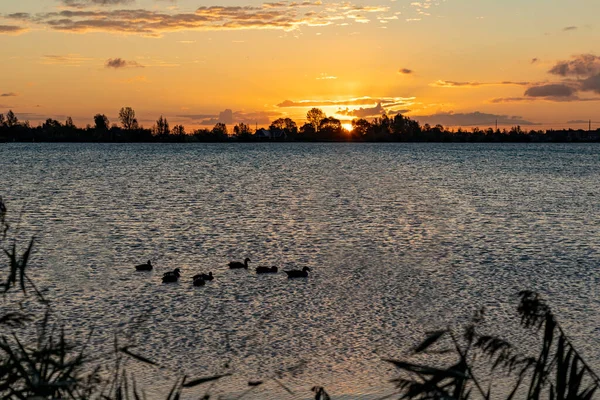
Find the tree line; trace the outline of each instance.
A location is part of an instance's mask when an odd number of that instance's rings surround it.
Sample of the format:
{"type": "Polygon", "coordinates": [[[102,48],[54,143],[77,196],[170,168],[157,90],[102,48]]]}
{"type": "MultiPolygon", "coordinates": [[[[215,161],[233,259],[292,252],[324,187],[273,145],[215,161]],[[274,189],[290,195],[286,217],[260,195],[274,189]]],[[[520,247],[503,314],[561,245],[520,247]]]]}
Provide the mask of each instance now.
{"type": "Polygon", "coordinates": [[[587,142],[600,141],[600,130],[593,131],[575,130],[523,130],[519,125],[509,129],[475,128],[468,130],[451,130],[439,125],[422,124],[399,113],[392,116],[385,114],[372,120],[362,119],[352,120],[352,130],[346,130],[339,119],[326,115],[321,109],[315,108],[308,111],[305,123],[300,126],[289,118],[279,118],[273,121],[267,129],[262,128],[254,131],[246,124],[240,123],[234,125],[231,132],[226,124],[218,122],[211,129],[203,128],[188,132],[183,125],[170,126],[168,119],[161,115],[151,128],[145,128],[139,124],[134,110],[130,107],[122,107],[118,115],[119,124],[111,123],[105,114],[96,114],[93,119],[95,125],[88,125],[84,128],[75,126],[71,117],[67,118],[64,123],[51,118],[33,128],[28,121],[21,122],[11,109],[6,115],[0,114],[0,141],[5,142],[229,142],[237,141],[244,142],[272,140],[276,141],[339,142],[587,142]]]}

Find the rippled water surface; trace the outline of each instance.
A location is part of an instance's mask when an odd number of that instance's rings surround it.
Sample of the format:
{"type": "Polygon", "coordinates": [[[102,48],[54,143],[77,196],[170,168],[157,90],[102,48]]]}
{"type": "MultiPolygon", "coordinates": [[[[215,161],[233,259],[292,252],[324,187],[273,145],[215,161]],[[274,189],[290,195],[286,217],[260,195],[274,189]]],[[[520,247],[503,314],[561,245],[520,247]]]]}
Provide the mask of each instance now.
{"type": "Polygon", "coordinates": [[[215,387],[215,392],[242,393],[247,379],[266,379],[282,371],[282,380],[296,395],[290,395],[272,381],[256,392],[259,398],[308,398],[312,385],[322,385],[339,398],[363,398],[388,392],[394,372],[381,358],[402,356],[429,330],[466,321],[477,307],[486,305],[488,326],[517,340],[506,324],[514,319],[515,292],[532,288],[545,294],[565,327],[591,364],[600,368],[600,307],[597,292],[600,255],[600,145],[424,144],[124,144],[0,144],[1,192],[15,219],[22,210],[20,231],[38,237],[31,273],[40,287],[47,288],[61,318],[74,334],[85,334],[94,326],[93,351],[110,348],[114,332],[138,345],[137,351],[161,363],[161,369],[130,366],[149,387],[151,397],[167,389],[179,372],[197,376],[219,372],[227,361],[235,375],[215,387]],[[248,257],[252,266],[275,265],[286,269],[312,267],[310,279],[288,282],[284,274],[257,277],[253,272],[227,270],[227,262],[248,257]],[[193,288],[189,277],[203,271],[212,271],[217,279],[201,288],[193,288]],[[161,274],[176,267],[184,271],[179,284],[161,285],[161,274]],[[152,273],[136,273],[132,266],[150,258],[157,267],[152,273]]]}

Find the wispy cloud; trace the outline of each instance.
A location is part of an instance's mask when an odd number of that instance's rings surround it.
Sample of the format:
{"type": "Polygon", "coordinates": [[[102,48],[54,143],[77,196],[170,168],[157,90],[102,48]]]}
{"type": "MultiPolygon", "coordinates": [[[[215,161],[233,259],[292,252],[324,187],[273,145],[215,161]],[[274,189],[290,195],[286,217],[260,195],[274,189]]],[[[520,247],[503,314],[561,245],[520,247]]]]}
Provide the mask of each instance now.
{"type": "Polygon", "coordinates": [[[568,85],[564,84],[547,84],[545,85],[534,86],[529,88],[525,91],[525,96],[534,97],[571,97],[575,95],[576,89],[568,85]]]}
{"type": "Polygon", "coordinates": [[[564,77],[570,76],[583,77],[588,77],[592,75],[600,73],[600,57],[592,54],[582,54],[573,56],[571,60],[559,61],[548,71],[548,73],[564,77]]]}
{"type": "Polygon", "coordinates": [[[380,116],[386,112],[386,109],[379,102],[375,107],[365,108],[361,108],[352,110],[347,108],[336,111],[337,114],[341,115],[354,117],[359,118],[364,118],[380,116]]]}
{"type": "Polygon", "coordinates": [[[580,97],[576,95],[571,96],[540,96],[536,97],[532,96],[524,97],[517,97],[495,98],[488,101],[493,104],[504,103],[531,102],[537,101],[558,102],[593,102],[600,101],[600,97],[580,97]]]}
{"type": "Polygon", "coordinates": [[[320,80],[336,80],[338,79],[337,76],[329,75],[325,73],[323,73],[318,77],[315,79],[320,80]]]}
{"type": "Polygon", "coordinates": [[[63,4],[68,7],[79,8],[84,8],[92,6],[119,6],[134,3],[135,0],[62,0],[63,4]]]}
{"type": "Polygon", "coordinates": [[[519,116],[500,115],[480,112],[462,113],[457,113],[449,112],[447,113],[438,113],[430,115],[412,116],[410,117],[423,124],[427,123],[431,125],[440,124],[446,126],[493,126],[497,121],[499,125],[539,125],[538,123],[526,120],[519,116]]]}
{"type": "Polygon", "coordinates": [[[409,75],[413,73],[413,70],[406,68],[402,68],[397,72],[400,74],[405,75],[409,75]]]}
{"type": "Polygon", "coordinates": [[[120,5],[129,1],[115,0],[64,0],[62,3],[73,8],[52,12],[33,14],[22,13],[10,14],[5,17],[46,26],[54,30],[77,33],[100,32],[139,34],[149,36],[159,36],[166,32],[189,30],[231,30],[254,29],[274,29],[290,31],[303,26],[321,26],[332,25],[334,21],[345,20],[352,22],[364,22],[365,16],[372,13],[379,14],[387,12],[390,7],[374,6],[357,6],[346,3],[324,5],[319,1],[297,3],[287,2],[265,3],[261,6],[201,6],[195,12],[173,13],[142,9],[87,9],[89,5],[105,6],[120,5]],[[298,7],[304,7],[301,12],[298,7]]]}
{"type": "Polygon", "coordinates": [[[1,92],[0,97],[14,97],[18,96],[18,94],[13,92],[10,92],[6,93],[2,93],[1,92]]]}
{"type": "Polygon", "coordinates": [[[281,113],[273,111],[254,111],[250,112],[242,111],[232,111],[231,109],[227,109],[217,114],[184,114],[176,116],[179,118],[189,119],[194,121],[200,125],[209,126],[219,123],[229,124],[228,125],[240,123],[251,124],[268,124],[273,120],[281,116],[281,113]]]}
{"type": "Polygon", "coordinates": [[[28,29],[23,27],[11,25],[0,25],[0,34],[18,34],[26,32],[28,29]]]}
{"type": "Polygon", "coordinates": [[[438,81],[431,83],[430,86],[447,88],[468,87],[495,86],[507,85],[526,86],[531,84],[531,82],[518,82],[512,81],[490,82],[464,81],[454,81],[438,80],[438,81]]]}
{"type": "Polygon", "coordinates": [[[387,97],[383,98],[361,97],[357,98],[342,100],[300,100],[298,101],[286,100],[278,104],[277,107],[317,107],[340,106],[359,106],[364,105],[375,106],[380,103],[382,106],[389,107],[401,105],[411,105],[415,99],[414,97],[387,97]]]}
{"type": "Polygon", "coordinates": [[[121,69],[126,68],[143,68],[144,66],[135,61],[129,61],[119,58],[113,58],[108,60],[107,60],[105,64],[105,68],[121,69]]]}
{"type": "Polygon", "coordinates": [[[93,60],[93,58],[84,57],[80,55],[76,54],[68,54],[66,55],[44,55],[42,58],[42,63],[51,65],[55,64],[59,64],[71,66],[79,66],[84,63],[93,60]]]}

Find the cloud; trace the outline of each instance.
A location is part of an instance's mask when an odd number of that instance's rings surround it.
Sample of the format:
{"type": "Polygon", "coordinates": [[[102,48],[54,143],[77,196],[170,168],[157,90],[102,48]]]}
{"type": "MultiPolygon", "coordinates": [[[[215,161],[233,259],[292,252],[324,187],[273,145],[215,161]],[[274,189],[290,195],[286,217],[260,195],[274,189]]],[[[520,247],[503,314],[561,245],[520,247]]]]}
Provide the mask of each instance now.
{"type": "Polygon", "coordinates": [[[497,121],[499,125],[540,125],[537,123],[525,120],[519,116],[498,115],[478,112],[466,113],[453,113],[439,113],[431,115],[419,116],[411,116],[411,118],[416,120],[423,124],[428,123],[432,125],[440,124],[446,126],[493,126],[497,121]]]}
{"type": "Polygon", "coordinates": [[[83,8],[93,6],[118,6],[132,3],[136,0],[62,0],[62,3],[66,6],[76,8],[83,8]]]}
{"type": "Polygon", "coordinates": [[[51,65],[55,65],[59,64],[77,67],[86,62],[91,61],[94,59],[80,56],[82,55],[76,54],[69,54],[65,55],[46,55],[42,56],[42,64],[51,65]]]}
{"type": "Polygon", "coordinates": [[[108,60],[107,60],[105,64],[105,68],[112,68],[116,69],[129,68],[143,68],[144,66],[135,61],[127,61],[123,59],[119,58],[112,58],[108,60]]]}
{"type": "Polygon", "coordinates": [[[437,87],[451,88],[460,87],[474,87],[489,86],[512,85],[523,86],[530,85],[530,82],[516,82],[512,81],[492,82],[487,82],[465,81],[454,81],[438,80],[438,81],[431,83],[430,86],[437,87]]]}
{"type": "Polygon", "coordinates": [[[548,71],[551,74],[558,75],[563,77],[572,76],[584,76],[588,77],[600,73],[600,57],[590,54],[574,55],[571,60],[559,61],[548,71]]]}
{"type": "Polygon", "coordinates": [[[369,108],[362,108],[351,110],[347,108],[338,110],[336,113],[340,115],[349,116],[361,118],[380,116],[387,111],[379,102],[375,107],[369,108]]]}
{"type": "Polygon", "coordinates": [[[0,97],[14,97],[18,96],[18,94],[13,92],[7,92],[9,93],[4,93],[0,94],[0,97]]]}
{"type": "Polygon", "coordinates": [[[5,25],[0,25],[0,34],[19,34],[27,31],[27,28],[19,27],[21,26],[5,25]]]}
{"type": "Polygon", "coordinates": [[[578,29],[578,27],[576,26],[569,26],[564,28],[563,27],[563,31],[573,31],[578,29]]]}
{"type": "Polygon", "coordinates": [[[197,122],[200,125],[211,126],[217,123],[223,123],[229,125],[241,123],[250,124],[268,124],[273,120],[282,115],[278,112],[260,111],[253,112],[235,111],[235,112],[230,109],[226,109],[218,114],[189,114],[179,115],[176,117],[190,119],[197,122]]]}
{"type": "Polygon", "coordinates": [[[532,64],[534,64],[540,61],[539,58],[532,58],[531,63],[532,64]]]}
{"type": "Polygon", "coordinates": [[[218,116],[214,114],[185,114],[183,115],[177,115],[177,117],[182,118],[184,118],[194,120],[199,120],[211,118],[215,118],[218,116]]]}
{"type": "MultiPolygon", "coordinates": [[[[591,120],[570,120],[565,123],[569,124],[588,124],[590,121],[591,120]]],[[[591,121],[592,122],[590,123],[596,124],[600,123],[600,122],[596,121],[591,121]]]]}
{"type": "Polygon", "coordinates": [[[400,97],[378,98],[362,97],[358,98],[343,100],[302,100],[298,101],[286,100],[276,105],[281,108],[292,107],[317,107],[340,106],[358,106],[365,105],[374,106],[379,103],[385,107],[389,107],[401,105],[409,105],[413,104],[414,97],[408,97],[406,98],[400,97]]]}
{"type": "Polygon", "coordinates": [[[600,74],[598,74],[590,77],[586,79],[581,82],[581,90],[584,91],[592,91],[596,93],[600,94],[600,74]]]}
{"type": "Polygon", "coordinates": [[[525,96],[534,97],[571,97],[575,95],[576,89],[568,85],[564,84],[547,84],[545,85],[535,86],[528,88],[525,92],[525,96]]]}
{"type": "MultiPolygon", "coordinates": [[[[381,13],[387,11],[388,7],[364,7],[352,6],[345,3],[324,5],[319,1],[314,2],[292,3],[283,2],[269,3],[265,6],[201,6],[194,12],[172,13],[142,9],[97,9],[93,10],[82,8],[61,10],[56,12],[39,13],[34,15],[23,13],[11,14],[5,17],[42,25],[54,30],[76,33],[99,32],[138,34],[157,37],[166,32],[189,30],[225,30],[274,29],[291,31],[303,26],[328,26],[340,20],[357,21],[357,12],[366,13],[381,13]],[[300,6],[306,7],[301,12],[297,11],[300,6]]],[[[111,2],[71,0],[70,4],[116,4],[111,2]]]]}
{"type": "Polygon", "coordinates": [[[413,70],[407,68],[403,68],[398,71],[399,74],[408,75],[413,73],[413,70]]]}
{"type": "Polygon", "coordinates": [[[315,79],[320,80],[334,80],[338,79],[337,76],[329,75],[323,73],[318,77],[315,79]]]}
{"type": "Polygon", "coordinates": [[[579,97],[575,95],[568,97],[555,96],[541,97],[519,97],[499,98],[495,98],[488,101],[491,103],[502,103],[525,102],[541,101],[560,102],[581,102],[600,101],[600,97],[579,97]]]}
{"type": "Polygon", "coordinates": [[[535,98],[515,97],[508,97],[504,98],[494,98],[490,100],[489,101],[489,102],[494,104],[505,103],[522,102],[531,101],[535,100],[535,98]]]}

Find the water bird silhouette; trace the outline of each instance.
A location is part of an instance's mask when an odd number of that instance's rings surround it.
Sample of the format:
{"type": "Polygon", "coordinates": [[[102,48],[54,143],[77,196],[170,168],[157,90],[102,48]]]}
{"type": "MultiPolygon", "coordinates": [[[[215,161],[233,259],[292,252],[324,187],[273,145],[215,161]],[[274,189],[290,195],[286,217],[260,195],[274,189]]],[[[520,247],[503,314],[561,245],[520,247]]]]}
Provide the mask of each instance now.
{"type": "Polygon", "coordinates": [[[165,283],[170,283],[177,282],[180,276],[180,270],[181,269],[177,268],[172,271],[164,273],[162,278],[162,282],[165,283]]]}
{"type": "Polygon", "coordinates": [[[229,263],[229,268],[232,269],[248,269],[248,262],[252,261],[248,258],[247,257],[244,261],[244,263],[242,263],[238,261],[234,261],[229,263]]]}
{"type": "Polygon", "coordinates": [[[270,267],[262,266],[260,266],[256,268],[256,273],[259,274],[277,273],[278,272],[278,268],[276,266],[270,267]]]}
{"type": "Polygon", "coordinates": [[[201,276],[202,275],[195,275],[193,279],[193,286],[204,286],[206,282],[201,276]]]}
{"type": "Polygon", "coordinates": [[[308,277],[308,272],[312,270],[308,267],[304,267],[302,270],[298,270],[284,271],[288,276],[288,278],[304,278],[308,277]]]}
{"type": "Polygon", "coordinates": [[[150,260],[146,263],[135,266],[135,269],[138,271],[149,271],[153,269],[153,267],[150,260]]]}
{"type": "Polygon", "coordinates": [[[194,276],[193,275],[193,280],[200,279],[201,279],[205,281],[211,281],[215,278],[214,277],[211,271],[207,274],[202,273],[194,276]]]}

